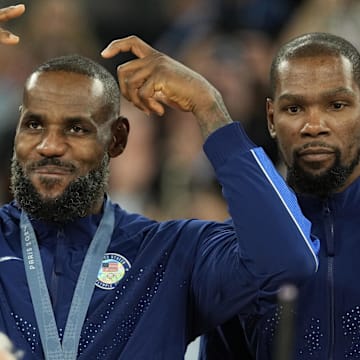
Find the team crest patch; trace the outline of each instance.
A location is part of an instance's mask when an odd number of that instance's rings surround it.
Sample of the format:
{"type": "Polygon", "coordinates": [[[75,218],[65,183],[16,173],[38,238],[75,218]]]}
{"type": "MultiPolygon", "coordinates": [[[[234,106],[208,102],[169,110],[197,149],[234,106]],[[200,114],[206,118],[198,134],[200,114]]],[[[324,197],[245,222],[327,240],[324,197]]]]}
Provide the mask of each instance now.
{"type": "Polygon", "coordinates": [[[131,268],[130,262],[123,256],[119,254],[113,253],[106,253],[103,258],[102,262],[95,285],[101,289],[110,290],[114,289],[124,276],[127,271],[131,268]]]}

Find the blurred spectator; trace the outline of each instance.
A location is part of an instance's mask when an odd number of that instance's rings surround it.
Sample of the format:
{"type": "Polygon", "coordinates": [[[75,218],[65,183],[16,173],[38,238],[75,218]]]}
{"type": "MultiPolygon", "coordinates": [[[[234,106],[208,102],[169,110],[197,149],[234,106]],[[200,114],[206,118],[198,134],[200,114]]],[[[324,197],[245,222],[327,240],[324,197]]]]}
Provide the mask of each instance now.
{"type": "MultiPolygon", "coordinates": [[[[257,104],[263,103],[267,92],[267,71],[272,53],[272,43],[262,32],[240,31],[230,35],[226,33],[214,32],[202,37],[196,41],[190,41],[188,45],[182,47],[182,51],[178,53],[178,58],[184,63],[203,75],[219,89],[233,118],[242,122],[251,138],[259,145],[263,146],[273,160],[277,163],[278,157],[275,144],[268,134],[265,116],[265,109],[257,104]]],[[[224,220],[227,216],[220,190],[215,181],[213,171],[202,151],[202,138],[196,122],[190,114],[169,111],[165,119],[161,119],[159,123],[162,127],[157,143],[159,147],[160,166],[158,184],[158,195],[161,212],[170,217],[191,217],[210,218],[217,220],[224,220]],[[208,209],[213,209],[212,214],[208,209]]]]}
{"type": "Polygon", "coordinates": [[[219,28],[229,31],[245,29],[260,31],[272,38],[276,38],[288,20],[297,10],[303,0],[222,0],[218,0],[219,16],[219,28]]]}
{"type": "Polygon", "coordinates": [[[130,127],[130,131],[127,145],[124,153],[120,156],[111,160],[110,184],[110,194],[113,200],[119,202],[123,208],[131,212],[144,213],[148,213],[153,206],[152,189],[157,173],[159,165],[158,152],[156,141],[156,123],[146,115],[124,99],[121,106],[121,113],[129,119],[130,127]]]}
{"type": "Polygon", "coordinates": [[[272,39],[276,38],[281,31],[284,25],[301,4],[303,0],[194,0],[174,0],[163,2],[164,9],[170,21],[166,29],[156,41],[156,46],[161,50],[171,55],[176,56],[177,52],[192,41],[197,42],[200,38],[205,36],[214,31],[218,31],[230,34],[239,30],[250,30],[262,32],[272,39]]]}
{"type": "MultiPolygon", "coordinates": [[[[166,27],[167,18],[164,13],[166,6],[163,5],[163,0],[135,0],[129,1],[107,0],[105,2],[92,0],[88,1],[82,0],[85,12],[91,23],[92,29],[97,35],[103,47],[113,40],[117,38],[125,37],[131,35],[137,35],[149,43],[152,44],[157,37],[163,32],[166,27]]],[[[108,59],[106,63],[100,62],[104,65],[114,74],[116,74],[116,68],[118,64],[126,61],[131,58],[131,54],[121,54],[113,59],[108,59]]],[[[173,1],[167,1],[169,4],[173,1]]]]}
{"type": "Polygon", "coordinates": [[[99,53],[100,45],[91,23],[85,15],[82,1],[62,0],[38,0],[29,4],[27,11],[27,16],[26,31],[22,36],[22,46],[29,48],[28,56],[32,57],[35,65],[48,59],[51,57],[74,53],[79,53],[82,55],[90,57],[97,61],[101,58],[99,53]]]}
{"type": "Polygon", "coordinates": [[[296,36],[306,32],[330,32],[345,38],[351,42],[360,50],[360,40],[358,35],[360,31],[360,2],[357,0],[305,0],[302,5],[283,29],[279,41],[284,42],[296,36]]]}
{"type": "Polygon", "coordinates": [[[218,17],[217,13],[217,0],[175,0],[164,4],[165,12],[169,21],[166,29],[156,40],[156,46],[160,51],[164,51],[171,56],[171,55],[176,56],[186,47],[192,42],[196,42],[205,36],[214,29],[218,17]]]}
{"type": "Polygon", "coordinates": [[[171,1],[165,2],[162,0],[136,0],[130,1],[106,0],[106,3],[99,1],[87,1],[83,0],[83,6],[91,22],[93,29],[104,44],[104,45],[114,39],[134,34],[139,36],[147,42],[153,42],[164,29],[166,20],[165,14],[167,3],[171,3],[171,1]]]}

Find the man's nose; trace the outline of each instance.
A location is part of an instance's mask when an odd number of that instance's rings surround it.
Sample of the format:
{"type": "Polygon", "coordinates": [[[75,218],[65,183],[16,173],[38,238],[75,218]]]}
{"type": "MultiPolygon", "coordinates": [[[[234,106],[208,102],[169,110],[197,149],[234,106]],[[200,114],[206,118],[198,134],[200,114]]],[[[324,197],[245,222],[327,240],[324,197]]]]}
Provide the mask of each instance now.
{"type": "Polygon", "coordinates": [[[321,111],[317,110],[311,110],[306,114],[305,119],[303,126],[301,130],[301,135],[306,136],[316,137],[319,136],[324,136],[328,134],[330,130],[327,125],[326,118],[326,114],[323,114],[321,111]]]}
{"type": "Polygon", "coordinates": [[[66,140],[64,135],[58,131],[46,131],[42,136],[41,140],[37,146],[37,150],[42,156],[49,157],[62,156],[65,152],[67,147],[66,140]]]}

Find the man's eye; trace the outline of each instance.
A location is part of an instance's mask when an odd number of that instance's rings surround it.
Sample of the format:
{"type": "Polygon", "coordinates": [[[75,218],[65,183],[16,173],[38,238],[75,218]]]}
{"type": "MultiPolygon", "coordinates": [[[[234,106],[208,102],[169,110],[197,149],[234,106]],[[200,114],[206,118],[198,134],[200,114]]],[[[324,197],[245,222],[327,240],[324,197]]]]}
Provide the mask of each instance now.
{"type": "Polygon", "coordinates": [[[345,104],[341,102],[335,102],[331,104],[333,109],[338,110],[342,110],[345,106],[345,104]]]}
{"type": "Polygon", "coordinates": [[[90,130],[89,128],[82,125],[72,125],[69,130],[69,133],[79,135],[89,134],[90,130]]]}
{"type": "Polygon", "coordinates": [[[36,130],[41,128],[41,124],[37,121],[28,121],[26,125],[29,129],[36,130]]]}
{"type": "Polygon", "coordinates": [[[287,107],[287,111],[292,114],[295,114],[299,112],[300,111],[300,107],[297,105],[292,105],[287,107]]]}
{"type": "Polygon", "coordinates": [[[86,133],[87,131],[86,129],[79,125],[74,125],[70,128],[70,132],[73,133],[79,134],[82,133],[86,133]]]}

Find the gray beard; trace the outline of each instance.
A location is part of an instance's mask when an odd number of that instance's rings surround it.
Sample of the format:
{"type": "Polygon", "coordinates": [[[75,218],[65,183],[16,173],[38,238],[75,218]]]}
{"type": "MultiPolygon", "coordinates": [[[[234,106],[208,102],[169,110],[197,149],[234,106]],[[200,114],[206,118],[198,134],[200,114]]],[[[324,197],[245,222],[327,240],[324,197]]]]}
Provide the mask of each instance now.
{"type": "Polygon", "coordinates": [[[360,149],[353,161],[347,166],[341,164],[340,155],[341,157],[340,151],[335,151],[335,160],[334,164],[331,168],[320,174],[314,175],[305,171],[301,168],[296,160],[297,158],[295,153],[294,156],[295,160],[293,166],[289,167],[287,173],[287,183],[298,193],[319,196],[324,198],[336,192],[341,188],[342,188],[349,177],[353,172],[355,168],[360,162],[360,149]]]}
{"type": "MultiPolygon", "coordinates": [[[[36,219],[54,222],[62,223],[75,220],[77,218],[86,216],[100,198],[103,197],[107,186],[109,174],[109,157],[106,153],[99,167],[90,171],[87,175],[79,177],[70,183],[60,196],[52,199],[44,198],[39,194],[24,171],[17,159],[13,156],[11,167],[11,189],[15,199],[20,206],[27,214],[36,219]]],[[[49,159],[43,159],[37,166],[49,164],[62,165],[58,159],[51,158],[49,159]]]]}

